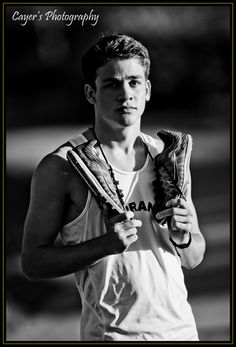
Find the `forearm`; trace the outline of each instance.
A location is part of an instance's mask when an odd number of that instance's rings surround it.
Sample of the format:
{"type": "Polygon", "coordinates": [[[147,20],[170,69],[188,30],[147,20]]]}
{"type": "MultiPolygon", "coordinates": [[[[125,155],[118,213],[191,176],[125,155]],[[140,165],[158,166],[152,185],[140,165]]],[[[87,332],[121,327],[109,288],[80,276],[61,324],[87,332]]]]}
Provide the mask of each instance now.
{"type": "Polygon", "coordinates": [[[59,277],[67,275],[88,267],[110,254],[108,247],[105,245],[110,245],[107,239],[107,234],[106,234],[97,238],[83,242],[79,244],[67,246],[41,246],[33,248],[30,252],[22,252],[22,267],[25,274],[30,280],[35,280],[59,277]]]}
{"type": "Polygon", "coordinates": [[[202,261],[206,247],[204,238],[201,232],[199,227],[198,220],[195,208],[192,201],[190,196],[188,201],[181,199],[172,199],[168,201],[167,205],[168,209],[158,213],[158,218],[169,217],[168,226],[170,241],[174,246],[181,259],[181,264],[185,267],[190,269],[195,267],[202,261]]]}
{"type": "Polygon", "coordinates": [[[195,267],[200,264],[203,258],[205,251],[206,246],[204,238],[201,233],[193,233],[192,231],[191,236],[192,240],[190,245],[186,248],[180,249],[182,248],[176,248],[177,251],[181,259],[181,264],[186,268],[191,269],[195,267]]]}

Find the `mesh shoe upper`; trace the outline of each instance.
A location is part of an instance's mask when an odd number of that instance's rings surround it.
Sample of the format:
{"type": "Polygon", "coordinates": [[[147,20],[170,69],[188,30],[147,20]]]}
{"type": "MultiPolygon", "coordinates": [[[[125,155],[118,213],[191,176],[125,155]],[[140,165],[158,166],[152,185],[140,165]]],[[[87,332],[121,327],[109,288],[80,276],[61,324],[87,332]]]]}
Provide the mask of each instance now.
{"type": "MultiPolygon", "coordinates": [[[[111,177],[109,165],[103,160],[99,158],[97,151],[94,147],[97,142],[96,140],[90,140],[87,142],[83,143],[69,151],[68,150],[67,157],[68,159],[76,169],[86,182],[94,194],[101,206],[105,203],[110,203],[110,205],[120,213],[125,211],[120,201],[117,191],[116,187],[111,177]]],[[[118,192],[120,194],[122,192],[118,192]]]]}
{"type": "MultiPolygon", "coordinates": [[[[154,162],[156,173],[156,179],[153,183],[156,206],[155,214],[160,211],[166,209],[165,203],[169,200],[178,197],[184,198],[190,181],[190,175],[189,168],[192,145],[192,139],[190,135],[175,131],[162,130],[157,134],[163,141],[165,146],[162,152],[154,158],[154,162]]],[[[157,220],[161,223],[165,222],[164,218],[163,220],[157,220]]]]}

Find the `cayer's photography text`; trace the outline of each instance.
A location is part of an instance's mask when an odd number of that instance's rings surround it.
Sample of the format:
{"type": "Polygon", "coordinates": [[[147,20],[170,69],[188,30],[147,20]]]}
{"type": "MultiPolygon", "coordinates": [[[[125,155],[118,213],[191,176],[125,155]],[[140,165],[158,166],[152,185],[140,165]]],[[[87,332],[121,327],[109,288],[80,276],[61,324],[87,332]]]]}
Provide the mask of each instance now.
{"type": "Polygon", "coordinates": [[[74,22],[78,22],[83,26],[87,24],[88,25],[95,26],[97,23],[99,19],[99,14],[96,14],[92,8],[89,12],[87,12],[78,14],[74,14],[68,13],[65,11],[58,11],[58,9],[54,9],[43,13],[39,10],[35,13],[22,13],[19,11],[15,10],[12,16],[12,21],[17,22],[22,26],[26,26],[28,22],[36,21],[61,22],[59,21],[65,22],[66,27],[67,26],[71,26],[74,22]]]}

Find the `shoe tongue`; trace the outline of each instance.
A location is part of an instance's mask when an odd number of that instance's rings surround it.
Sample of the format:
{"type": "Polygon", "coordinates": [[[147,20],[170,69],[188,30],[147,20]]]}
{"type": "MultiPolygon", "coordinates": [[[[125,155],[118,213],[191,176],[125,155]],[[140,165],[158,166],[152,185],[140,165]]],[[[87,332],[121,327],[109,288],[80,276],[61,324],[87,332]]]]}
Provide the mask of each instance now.
{"type": "Polygon", "coordinates": [[[89,145],[92,147],[94,147],[97,142],[97,140],[93,139],[91,140],[89,140],[89,145]]]}
{"type": "Polygon", "coordinates": [[[169,155],[174,154],[172,153],[174,141],[173,136],[174,135],[170,132],[165,130],[161,130],[161,131],[156,134],[161,138],[161,139],[164,143],[164,147],[162,152],[160,153],[160,157],[162,157],[162,155],[166,155],[166,154],[167,149],[169,153],[167,154],[169,155]]]}
{"type": "Polygon", "coordinates": [[[161,136],[162,136],[162,140],[164,141],[164,151],[167,147],[168,149],[173,143],[173,138],[174,137],[170,136],[170,134],[163,133],[161,136]]]}
{"type": "Polygon", "coordinates": [[[88,143],[87,147],[90,147],[90,149],[94,155],[98,155],[98,153],[96,149],[95,150],[95,146],[97,142],[97,140],[92,139],[94,140],[89,140],[88,143]]]}

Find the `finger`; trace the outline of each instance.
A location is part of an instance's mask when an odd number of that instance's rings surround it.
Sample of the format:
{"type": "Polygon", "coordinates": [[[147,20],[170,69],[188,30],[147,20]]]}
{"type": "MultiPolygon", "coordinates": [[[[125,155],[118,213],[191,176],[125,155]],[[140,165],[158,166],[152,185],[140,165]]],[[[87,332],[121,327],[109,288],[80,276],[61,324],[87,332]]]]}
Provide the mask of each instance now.
{"type": "Polygon", "coordinates": [[[182,216],[186,216],[190,218],[191,220],[193,216],[193,214],[191,210],[188,205],[185,205],[185,207],[174,207],[172,208],[173,214],[174,215],[182,216]]]}
{"type": "Polygon", "coordinates": [[[184,215],[184,216],[188,214],[188,211],[185,209],[174,207],[172,207],[170,208],[157,213],[156,216],[157,219],[161,219],[165,217],[172,216],[172,215],[177,214],[184,215]]]}
{"type": "Polygon", "coordinates": [[[133,219],[128,221],[123,222],[123,226],[124,230],[128,230],[128,229],[136,227],[140,227],[142,226],[142,222],[141,220],[133,219]]]}
{"type": "Polygon", "coordinates": [[[188,202],[186,201],[187,200],[179,197],[176,197],[176,198],[168,200],[166,203],[166,207],[186,207],[188,206],[188,202]]]}
{"type": "Polygon", "coordinates": [[[132,211],[129,211],[119,214],[113,218],[113,220],[115,223],[119,223],[130,220],[131,219],[134,217],[134,213],[132,211]]]}
{"type": "Polygon", "coordinates": [[[173,214],[172,209],[166,209],[162,211],[161,211],[156,214],[156,218],[159,219],[161,219],[165,217],[171,216],[173,214]]]}
{"type": "Polygon", "coordinates": [[[178,200],[179,204],[178,207],[185,208],[189,208],[189,203],[185,200],[181,198],[179,198],[179,202],[178,200]]]}
{"type": "Polygon", "coordinates": [[[166,207],[177,207],[179,204],[179,200],[180,200],[177,196],[176,198],[168,200],[166,203],[166,207]]]}
{"type": "Polygon", "coordinates": [[[130,244],[135,242],[135,240],[136,242],[138,238],[137,234],[135,234],[130,236],[129,235],[128,240],[130,244]]]}
{"type": "Polygon", "coordinates": [[[180,215],[174,214],[172,217],[172,218],[174,221],[175,222],[190,223],[192,222],[193,218],[192,216],[187,213],[185,216],[184,214],[180,215]]]}
{"type": "Polygon", "coordinates": [[[192,225],[191,223],[186,223],[176,222],[175,224],[177,229],[183,231],[181,232],[187,233],[191,231],[192,225]]]}
{"type": "Polygon", "coordinates": [[[124,240],[123,239],[123,244],[125,247],[126,250],[130,245],[136,241],[137,241],[138,237],[136,233],[135,235],[132,235],[127,238],[124,240]]]}
{"type": "Polygon", "coordinates": [[[131,229],[119,231],[118,233],[118,237],[123,240],[131,236],[132,235],[138,234],[137,233],[137,228],[131,228],[131,229]]]}
{"type": "Polygon", "coordinates": [[[171,208],[161,211],[156,214],[156,218],[159,219],[166,217],[175,215],[186,216],[194,216],[189,208],[175,207],[171,207],[171,208]]]}

